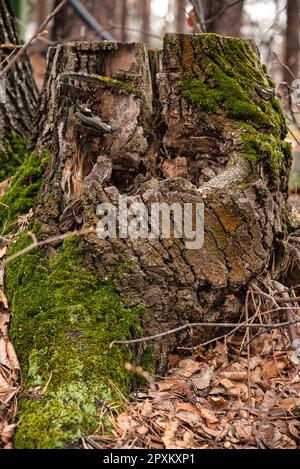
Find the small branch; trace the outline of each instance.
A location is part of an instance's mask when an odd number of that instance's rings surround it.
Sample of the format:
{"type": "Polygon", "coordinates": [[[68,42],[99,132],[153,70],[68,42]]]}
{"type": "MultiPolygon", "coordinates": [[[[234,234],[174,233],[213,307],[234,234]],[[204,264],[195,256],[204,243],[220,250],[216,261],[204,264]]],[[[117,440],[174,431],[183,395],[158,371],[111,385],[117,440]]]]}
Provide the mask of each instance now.
{"type": "MultiPolygon", "coordinates": [[[[289,294],[287,293],[285,288],[282,284],[277,281],[273,281],[273,284],[275,288],[286,302],[287,306],[291,306],[289,302],[289,294]]],[[[290,337],[291,342],[293,343],[299,336],[298,332],[297,327],[294,323],[294,325],[290,324],[288,329],[290,337]]],[[[289,308],[286,312],[286,316],[287,320],[291,323],[293,319],[293,313],[289,308]]]]}
{"type": "Polygon", "coordinates": [[[12,255],[3,260],[2,264],[2,268],[10,262],[38,247],[40,247],[57,241],[61,241],[68,238],[75,236],[81,236],[87,234],[96,233],[96,227],[88,227],[90,228],[85,228],[81,230],[78,230],[66,233],[62,235],[58,235],[54,237],[39,241],[34,242],[28,246],[12,255]]]}
{"type": "Polygon", "coordinates": [[[36,32],[33,35],[21,48],[19,48],[17,52],[7,64],[0,73],[0,79],[2,79],[5,75],[17,61],[17,60],[21,58],[28,49],[32,43],[40,34],[44,32],[45,28],[52,19],[66,4],[68,0],[62,0],[61,2],[53,11],[44,21],[38,28],[36,32]]]}
{"type": "MultiPolygon", "coordinates": [[[[181,331],[189,328],[198,327],[213,327],[236,328],[236,323],[207,323],[204,322],[200,323],[191,323],[183,325],[171,330],[151,336],[128,340],[115,340],[110,343],[110,347],[116,344],[120,344],[125,345],[130,344],[150,341],[158,339],[181,331]]],[[[270,330],[290,326],[290,325],[300,323],[300,319],[295,320],[281,323],[273,324],[249,324],[244,322],[239,325],[239,328],[264,328],[270,330]]],[[[290,310],[290,308],[278,308],[275,310],[269,310],[268,312],[276,311],[281,310],[290,310]]],[[[299,308],[293,308],[298,309],[299,308]]]]}

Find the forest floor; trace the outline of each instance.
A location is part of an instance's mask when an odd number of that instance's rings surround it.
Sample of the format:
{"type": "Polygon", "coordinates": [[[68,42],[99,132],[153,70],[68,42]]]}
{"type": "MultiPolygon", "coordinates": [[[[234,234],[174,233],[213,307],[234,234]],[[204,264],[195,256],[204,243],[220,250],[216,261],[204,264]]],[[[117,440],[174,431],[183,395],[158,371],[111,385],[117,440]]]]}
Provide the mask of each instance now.
{"type": "MultiPolygon", "coordinates": [[[[189,349],[183,347],[174,354],[169,356],[169,371],[165,377],[152,376],[130,366],[131,371],[142,375],[147,383],[145,388],[134,392],[129,403],[123,395],[125,410],[119,414],[115,408],[103,407],[101,417],[106,414],[114,427],[113,435],[106,435],[101,427],[95,434],[81,437],[83,448],[99,448],[198,449],[294,449],[300,448],[300,359],[291,348],[291,343],[287,333],[283,329],[265,330],[251,334],[238,329],[234,332],[229,332],[210,342],[189,349]]],[[[255,312],[253,318],[278,306],[275,301],[264,303],[251,292],[255,312]]],[[[291,200],[296,216],[300,217],[300,194],[291,194],[291,200]]],[[[266,315],[264,321],[271,323],[270,313],[266,315]]]]}
{"type": "MultiPolygon", "coordinates": [[[[99,427],[93,435],[81,435],[82,448],[107,449],[134,448],[161,449],[244,449],[248,448],[273,449],[295,449],[300,447],[300,365],[299,358],[292,349],[289,337],[284,328],[266,329],[251,331],[237,326],[234,331],[220,331],[224,334],[204,344],[188,348],[183,346],[169,356],[169,369],[165,377],[153,376],[128,364],[128,370],[142,376],[145,386],[133,392],[130,401],[118,391],[122,408],[120,414],[120,406],[103,406],[99,412],[99,427]],[[112,431],[108,435],[101,423],[105,415],[110,419],[112,431]]],[[[17,425],[18,397],[20,393],[20,369],[14,349],[8,337],[9,317],[8,305],[3,289],[3,280],[0,274],[0,354],[0,448],[13,449],[13,438],[17,425]]],[[[279,307],[274,298],[266,299],[251,290],[246,310],[252,311],[252,321],[271,324],[270,312],[279,307]]],[[[300,195],[291,195],[291,202],[300,217],[300,195]]],[[[5,249],[0,251],[0,258],[5,257],[5,249]]],[[[295,295],[295,291],[290,289],[290,296],[295,295]]],[[[241,324],[246,318],[240,318],[241,324]]]]}

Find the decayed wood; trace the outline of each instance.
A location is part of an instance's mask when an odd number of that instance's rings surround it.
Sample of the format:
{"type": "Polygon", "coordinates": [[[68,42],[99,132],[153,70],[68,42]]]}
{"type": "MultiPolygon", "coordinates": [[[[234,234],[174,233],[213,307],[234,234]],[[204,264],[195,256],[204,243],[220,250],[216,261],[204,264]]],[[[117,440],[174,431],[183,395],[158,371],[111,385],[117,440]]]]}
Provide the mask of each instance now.
{"type": "MultiPolygon", "coordinates": [[[[39,149],[49,147],[53,155],[36,209],[36,215],[42,223],[42,233],[46,236],[97,223],[96,206],[102,202],[112,202],[117,206],[120,194],[127,194],[130,202],[144,202],[150,210],[152,202],[205,203],[205,243],[202,249],[187,250],[182,239],[110,239],[102,240],[93,235],[86,236],[86,261],[94,266],[95,274],[101,278],[121,264],[127,264],[126,274],[117,280],[117,289],[128,305],[143,304],[149,312],[143,326],[145,334],[155,334],[188,321],[225,319],[240,314],[243,301],[243,292],[252,278],[265,272],[271,262],[276,266],[282,262],[281,240],[286,234],[286,224],[289,211],[286,200],[289,161],[280,177],[264,162],[257,163],[253,179],[253,164],[243,155],[241,124],[223,112],[204,112],[181,95],[179,83],[191,74],[204,81],[206,60],[215,61],[208,55],[205,36],[166,35],[162,56],[150,54],[150,63],[146,47],[137,44],[95,43],[71,43],[51,49],[43,94],[42,115],[39,130],[39,149]],[[112,162],[112,173],[100,189],[88,185],[100,155],[112,162]],[[108,126],[104,132],[101,122],[108,126]]],[[[160,369],[165,367],[167,353],[186,336],[170,337],[156,344],[160,369]]],[[[253,65],[264,76],[254,44],[244,41],[246,54],[256,57],[253,65]]],[[[219,48],[230,46],[230,38],[217,38],[219,48]]],[[[258,93],[264,96],[257,82],[258,93]]],[[[258,130],[265,127],[255,124],[258,130]]],[[[270,92],[263,99],[268,100],[270,92]]]]}

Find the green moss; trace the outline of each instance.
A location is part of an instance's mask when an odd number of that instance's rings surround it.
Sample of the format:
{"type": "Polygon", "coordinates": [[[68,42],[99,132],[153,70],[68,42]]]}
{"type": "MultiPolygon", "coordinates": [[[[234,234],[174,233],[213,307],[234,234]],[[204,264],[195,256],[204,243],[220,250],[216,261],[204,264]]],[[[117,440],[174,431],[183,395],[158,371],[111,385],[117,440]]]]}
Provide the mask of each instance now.
{"type": "Polygon", "coordinates": [[[254,163],[261,163],[263,162],[269,166],[269,168],[273,170],[276,176],[280,176],[281,174],[285,174],[291,158],[291,146],[289,142],[282,141],[270,134],[258,133],[252,126],[248,125],[243,127],[244,133],[242,137],[242,141],[244,145],[244,156],[250,161],[254,163]]]}
{"type": "Polygon", "coordinates": [[[7,136],[1,141],[0,158],[0,182],[7,179],[15,174],[17,169],[21,166],[27,154],[29,146],[29,143],[24,139],[13,132],[7,136]]]}
{"type": "Polygon", "coordinates": [[[36,152],[26,154],[24,161],[22,165],[17,172],[11,186],[1,199],[0,210],[0,219],[1,233],[3,234],[13,230],[20,215],[28,213],[29,209],[33,206],[35,198],[42,182],[43,172],[46,164],[50,157],[50,153],[46,150],[41,159],[36,152]]]}
{"type": "Polygon", "coordinates": [[[138,97],[142,96],[141,95],[140,91],[131,84],[129,83],[124,82],[120,80],[113,79],[105,76],[98,75],[94,75],[95,78],[106,87],[117,89],[117,90],[125,92],[130,93],[138,97]]]}
{"type": "MultiPolygon", "coordinates": [[[[182,95],[189,101],[201,109],[215,113],[225,113],[228,117],[243,121],[249,121],[254,125],[262,126],[279,137],[286,134],[286,127],[285,120],[278,101],[274,96],[274,91],[269,88],[270,84],[266,76],[260,71],[258,61],[252,49],[247,41],[233,38],[223,38],[215,34],[195,35],[193,46],[194,50],[199,51],[200,63],[192,65],[188,60],[184,65],[186,75],[178,83],[178,87],[182,95]]],[[[195,56],[191,54],[190,61],[195,61],[195,56]]]]}
{"type": "MultiPolygon", "coordinates": [[[[21,402],[19,417],[21,421],[16,437],[15,444],[17,448],[47,448],[62,447],[78,438],[81,432],[93,432],[100,420],[96,417],[97,407],[103,402],[110,403],[118,399],[109,379],[125,394],[129,391],[130,381],[124,369],[124,362],[130,359],[130,352],[126,347],[108,346],[115,339],[124,339],[142,334],[139,319],[143,310],[139,307],[126,308],[113,283],[111,275],[107,281],[100,281],[83,263],[81,253],[81,242],[78,238],[64,242],[57,255],[48,259],[44,249],[33,251],[13,262],[7,266],[6,288],[13,314],[11,329],[11,336],[21,362],[25,394],[21,402]],[[30,390],[37,387],[42,388],[49,382],[44,393],[34,395],[30,390]]],[[[28,244],[28,238],[24,234],[8,253],[12,254],[28,244]]]]}
{"type": "Polygon", "coordinates": [[[140,362],[140,366],[146,371],[151,374],[155,374],[155,365],[156,355],[155,350],[153,346],[148,346],[144,351],[141,358],[140,362]]]}

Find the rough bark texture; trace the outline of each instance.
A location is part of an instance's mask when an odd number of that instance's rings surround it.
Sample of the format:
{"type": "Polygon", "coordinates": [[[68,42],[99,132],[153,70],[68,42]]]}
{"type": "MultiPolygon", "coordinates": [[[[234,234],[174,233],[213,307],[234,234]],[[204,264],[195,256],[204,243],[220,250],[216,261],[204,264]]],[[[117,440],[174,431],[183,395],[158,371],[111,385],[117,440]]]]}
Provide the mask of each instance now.
{"type": "Polygon", "coordinates": [[[300,42],[299,32],[300,26],[299,0],[287,0],[287,22],[286,33],[285,56],[285,63],[290,70],[284,68],[284,79],[287,83],[291,84],[294,79],[298,78],[299,72],[299,64],[300,42]]]}
{"type": "MultiPolygon", "coordinates": [[[[96,43],[71,43],[51,49],[44,87],[37,155],[43,155],[46,147],[52,154],[36,204],[33,230],[42,238],[98,224],[97,204],[109,201],[117,206],[120,194],[127,194],[129,203],[144,202],[149,209],[153,202],[205,203],[205,240],[202,249],[186,249],[185,239],[101,239],[92,234],[30,254],[8,266],[7,289],[13,309],[12,335],[23,366],[25,389],[43,385],[52,376],[46,394],[36,399],[24,398],[21,410],[21,423],[16,442],[19,447],[45,447],[64,446],[95,426],[97,398],[110,402],[115,396],[109,378],[121,389],[128,389],[128,382],[123,370],[124,359],[136,360],[147,368],[166,369],[168,352],[188,338],[187,332],[167,337],[150,347],[134,349],[134,355],[119,347],[108,348],[110,340],[138,335],[158,333],[188,322],[226,320],[240,316],[248,284],[253,278],[272,270],[273,277],[279,276],[285,264],[284,239],[288,236],[290,212],[287,202],[287,184],[290,166],[290,146],[284,141],[286,126],[272,83],[260,63],[256,47],[252,42],[213,35],[182,35],[168,34],[161,55],[150,53],[150,60],[145,46],[138,44],[96,43]],[[94,120],[98,118],[115,130],[111,133],[101,134],[85,124],[83,113],[94,120]],[[99,184],[99,154],[112,163],[112,174],[105,184],[99,184]]],[[[24,235],[13,248],[12,253],[29,243],[29,238],[24,235]]],[[[197,341],[209,336],[211,332],[198,330],[197,341]]]]}
{"type": "MultiPolygon", "coordinates": [[[[33,128],[33,119],[35,116],[37,101],[37,92],[28,58],[25,54],[22,59],[17,62],[8,73],[5,78],[6,92],[6,104],[0,103],[0,138],[2,139],[13,132],[23,137],[27,138],[31,137],[33,128]]],[[[16,26],[10,4],[9,0],[0,0],[0,44],[13,44],[15,45],[20,43],[16,31],[16,26]]],[[[0,48],[0,63],[3,63],[8,56],[13,52],[12,48],[0,48]]],[[[3,140],[1,146],[3,150],[3,140]]]]}

